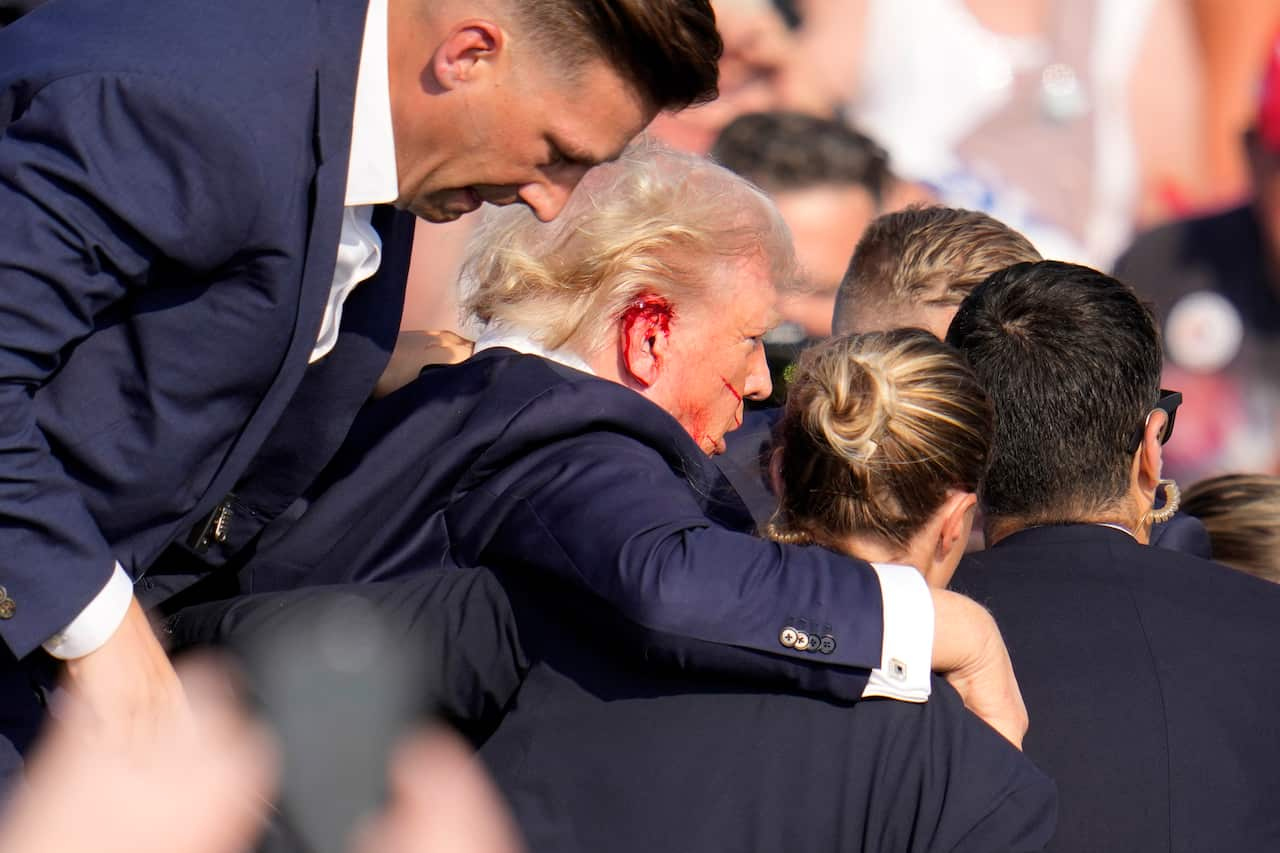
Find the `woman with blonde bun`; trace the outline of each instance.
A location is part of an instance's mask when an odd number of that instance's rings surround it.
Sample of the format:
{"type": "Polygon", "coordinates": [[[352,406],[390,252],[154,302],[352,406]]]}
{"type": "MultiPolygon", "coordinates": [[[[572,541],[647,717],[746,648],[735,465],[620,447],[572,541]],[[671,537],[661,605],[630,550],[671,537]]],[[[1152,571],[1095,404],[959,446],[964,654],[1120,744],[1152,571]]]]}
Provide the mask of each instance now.
{"type": "Polygon", "coordinates": [[[987,466],[993,423],[992,407],[982,387],[954,349],[920,328],[837,337],[805,352],[798,364],[778,430],[771,470],[780,506],[766,533],[776,541],[817,544],[874,562],[906,564],[917,568],[931,585],[945,588],[964,552],[976,510],[976,491],[987,466]]]}

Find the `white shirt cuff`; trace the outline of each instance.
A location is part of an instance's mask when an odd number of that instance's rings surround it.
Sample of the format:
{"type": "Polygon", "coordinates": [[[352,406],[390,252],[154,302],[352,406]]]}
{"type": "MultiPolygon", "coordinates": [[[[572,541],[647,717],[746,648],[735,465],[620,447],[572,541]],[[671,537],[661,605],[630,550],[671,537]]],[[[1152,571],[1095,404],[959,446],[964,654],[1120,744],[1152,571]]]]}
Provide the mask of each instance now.
{"type": "Polygon", "coordinates": [[[57,659],[70,660],[84,657],[104,645],[122,623],[133,598],[133,583],[120,564],[116,563],[114,572],[104,587],[70,624],[43,644],[44,650],[57,659]]]}
{"type": "Polygon", "coordinates": [[[921,573],[913,567],[902,565],[871,563],[880,581],[883,605],[883,624],[882,657],[880,667],[872,670],[862,697],[883,697],[912,702],[925,702],[930,697],[932,649],[934,630],[934,614],[931,592],[921,573]]]}

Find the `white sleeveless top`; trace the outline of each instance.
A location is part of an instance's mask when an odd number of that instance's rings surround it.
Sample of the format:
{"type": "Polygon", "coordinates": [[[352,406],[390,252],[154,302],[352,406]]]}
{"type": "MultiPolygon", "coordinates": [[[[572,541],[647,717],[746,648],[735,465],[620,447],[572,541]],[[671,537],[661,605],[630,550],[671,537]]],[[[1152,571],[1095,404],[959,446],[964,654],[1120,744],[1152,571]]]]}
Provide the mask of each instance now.
{"type": "Polygon", "coordinates": [[[1048,258],[1081,261],[1106,268],[1130,238],[1138,185],[1137,160],[1130,127],[1127,86],[1155,0],[1061,0],[1053,6],[1051,31],[1042,36],[1007,36],[987,30],[962,0],[870,0],[859,100],[848,107],[854,123],[889,150],[896,173],[934,186],[945,203],[984,210],[1026,234],[1048,258]]]}

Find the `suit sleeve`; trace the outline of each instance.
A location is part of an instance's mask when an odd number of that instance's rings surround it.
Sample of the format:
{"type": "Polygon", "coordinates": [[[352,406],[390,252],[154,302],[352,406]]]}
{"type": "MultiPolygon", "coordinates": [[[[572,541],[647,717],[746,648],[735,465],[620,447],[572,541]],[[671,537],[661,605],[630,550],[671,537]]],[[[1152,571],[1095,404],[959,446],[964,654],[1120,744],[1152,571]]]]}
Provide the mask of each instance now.
{"type": "Polygon", "coordinates": [[[261,180],[252,147],[223,109],[178,90],[166,80],[138,75],[79,75],[52,82],[19,104],[19,113],[0,136],[0,432],[0,516],[4,529],[0,584],[13,604],[10,618],[0,620],[0,635],[15,656],[22,657],[72,621],[104,586],[114,570],[114,556],[74,485],[66,476],[36,420],[34,398],[81,339],[125,309],[131,292],[154,286],[160,266],[170,275],[199,275],[229,261],[251,230],[261,180]]]}
{"type": "Polygon", "coordinates": [[[916,820],[931,831],[927,849],[952,851],[956,853],[1030,853],[1044,849],[1052,839],[1057,823],[1057,792],[1055,784],[1032,761],[962,705],[962,700],[951,686],[940,682],[925,713],[928,725],[917,737],[917,748],[925,751],[932,765],[921,781],[922,806],[916,811],[916,820]]]}
{"type": "MultiPolygon", "coordinates": [[[[786,546],[720,527],[709,520],[693,491],[651,448],[621,436],[598,432],[525,455],[520,463],[505,468],[451,509],[450,529],[485,545],[474,557],[486,564],[549,573],[602,599],[624,620],[643,629],[644,653],[679,667],[784,683],[805,691],[851,701],[864,695],[870,669],[882,666],[883,625],[880,583],[870,565],[818,548],[786,546]],[[814,638],[811,643],[795,643],[788,630],[814,638]]],[[[927,661],[921,676],[928,682],[927,661]]]]}

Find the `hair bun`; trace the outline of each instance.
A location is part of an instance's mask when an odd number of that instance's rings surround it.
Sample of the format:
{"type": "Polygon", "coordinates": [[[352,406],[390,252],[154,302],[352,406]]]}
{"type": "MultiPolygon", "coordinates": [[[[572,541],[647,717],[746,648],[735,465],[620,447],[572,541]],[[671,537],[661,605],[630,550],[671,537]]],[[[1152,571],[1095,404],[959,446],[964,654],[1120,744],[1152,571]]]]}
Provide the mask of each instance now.
{"type": "Polygon", "coordinates": [[[815,434],[835,454],[851,462],[868,463],[874,455],[897,410],[897,392],[892,378],[888,376],[874,353],[867,356],[837,350],[829,352],[809,374],[817,386],[811,399],[808,421],[815,434]]]}

